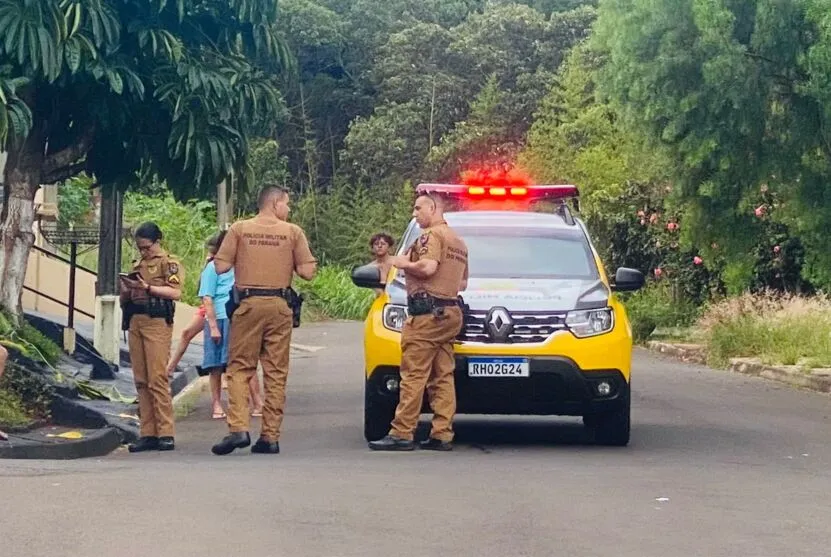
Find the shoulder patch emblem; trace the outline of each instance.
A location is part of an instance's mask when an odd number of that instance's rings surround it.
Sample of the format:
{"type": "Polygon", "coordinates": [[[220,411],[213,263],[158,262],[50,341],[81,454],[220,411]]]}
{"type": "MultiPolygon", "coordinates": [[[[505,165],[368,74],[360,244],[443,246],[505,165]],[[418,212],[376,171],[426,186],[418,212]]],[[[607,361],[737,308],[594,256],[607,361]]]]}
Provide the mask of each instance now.
{"type": "Polygon", "coordinates": [[[429,239],[429,235],[425,233],[420,236],[418,241],[421,246],[425,246],[428,243],[429,239]]]}
{"type": "Polygon", "coordinates": [[[178,273],[179,268],[177,263],[175,262],[169,262],[168,265],[168,272],[172,275],[174,275],[178,273]]]}
{"type": "Polygon", "coordinates": [[[169,277],[168,282],[175,285],[179,285],[180,283],[180,281],[177,275],[174,274],[169,277]]]}

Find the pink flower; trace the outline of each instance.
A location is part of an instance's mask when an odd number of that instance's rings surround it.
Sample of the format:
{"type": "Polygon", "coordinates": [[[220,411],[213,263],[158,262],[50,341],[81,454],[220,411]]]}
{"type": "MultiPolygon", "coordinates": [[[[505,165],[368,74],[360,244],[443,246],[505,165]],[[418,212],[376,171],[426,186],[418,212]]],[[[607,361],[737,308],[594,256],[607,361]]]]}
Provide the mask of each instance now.
{"type": "Polygon", "coordinates": [[[693,261],[695,265],[699,265],[703,263],[703,259],[701,257],[697,256],[695,256],[693,260],[693,261]]]}
{"type": "Polygon", "coordinates": [[[654,274],[656,278],[659,278],[663,273],[662,269],[659,267],[654,269],[654,274]]]}
{"type": "Polygon", "coordinates": [[[781,249],[779,245],[777,245],[773,247],[773,252],[777,254],[780,253],[781,249]]]}
{"type": "Polygon", "coordinates": [[[766,210],[764,205],[761,205],[755,209],[755,215],[758,217],[762,217],[765,213],[766,210]]]}

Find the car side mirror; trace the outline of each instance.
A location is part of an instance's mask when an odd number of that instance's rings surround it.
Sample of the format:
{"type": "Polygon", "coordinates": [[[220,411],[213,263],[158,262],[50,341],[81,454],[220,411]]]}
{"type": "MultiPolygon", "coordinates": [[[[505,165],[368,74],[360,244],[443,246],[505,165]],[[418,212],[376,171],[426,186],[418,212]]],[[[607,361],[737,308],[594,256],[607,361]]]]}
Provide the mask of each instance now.
{"type": "Polygon", "coordinates": [[[352,269],[351,277],[353,284],[362,288],[379,289],[383,289],[384,285],[381,280],[381,271],[378,266],[371,264],[367,264],[362,266],[357,266],[352,269]]]}
{"type": "Polygon", "coordinates": [[[638,270],[624,267],[622,267],[617,269],[615,276],[615,281],[612,286],[612,290],[617,292],[636,291],[643,287],[645,283],[645,277],[643,273],[638,270]]]}

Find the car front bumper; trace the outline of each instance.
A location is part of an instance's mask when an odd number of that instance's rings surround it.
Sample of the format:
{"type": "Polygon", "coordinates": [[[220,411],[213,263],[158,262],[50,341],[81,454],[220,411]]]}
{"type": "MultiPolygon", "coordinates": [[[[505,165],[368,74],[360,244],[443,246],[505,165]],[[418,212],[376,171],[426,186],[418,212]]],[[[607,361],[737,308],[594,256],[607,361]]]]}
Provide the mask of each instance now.
{"type": "MultiPolygon", "coordinates": [[[[467,373],[467,356],[457,354],[454,374],[458,414],[531,415],[556,415],[581,416],[613,412],[628,406],[630,394],[629,384],[620,370],[612,369],[581,370],[571,359],[563,357],[530,357],[530,373],[528,377],[469,377],[467,373]],[[604,381],[610,386],[609,393],[600,395],[597,386],[604,381]]],[[[368,378],[367,392],[377,403],[382,401],[394,408],[398,401],[398,390],[396,386],[400,379],[400,372],[398,366],[378,366],[368,378]]],[[[430,408],[425,394],[422,411],[429,412],[430,408]]]]}

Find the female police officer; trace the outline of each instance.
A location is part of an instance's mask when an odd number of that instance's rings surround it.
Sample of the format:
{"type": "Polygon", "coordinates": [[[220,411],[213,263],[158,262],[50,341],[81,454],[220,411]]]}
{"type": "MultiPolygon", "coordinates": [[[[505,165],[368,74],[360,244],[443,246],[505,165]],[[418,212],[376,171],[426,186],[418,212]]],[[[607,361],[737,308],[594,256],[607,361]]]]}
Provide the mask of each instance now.
{"type": "Polygon", "coordinates": [[[129,331],[129,350],[139,402],[140,422],[140,439],[129,446],[130,452],[174,449],[174,420],[172,400],[166,368],[171,349],[174,301],[181,298],[181,286],[184,280],[184,271],[177,259],[167,254],[161,247],[162,232],[154,222],[145,222],[139,226],[135,233],[136,246],[140,254],[140,259],[135,260],[130,275],[121,275],[121,302],[124,315],[123,328],[129,331]]]}

